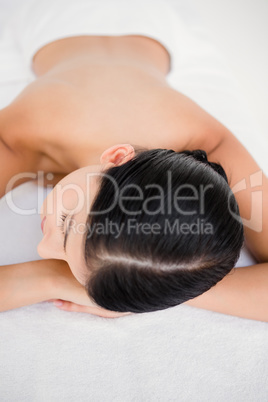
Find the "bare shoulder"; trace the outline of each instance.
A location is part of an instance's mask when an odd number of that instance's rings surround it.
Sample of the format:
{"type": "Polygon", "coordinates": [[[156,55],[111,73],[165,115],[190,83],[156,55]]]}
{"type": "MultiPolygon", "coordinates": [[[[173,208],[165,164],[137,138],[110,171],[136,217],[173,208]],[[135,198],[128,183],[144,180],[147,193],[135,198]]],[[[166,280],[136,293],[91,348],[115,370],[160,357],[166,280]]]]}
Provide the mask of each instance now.
{"type": "Polygon", "coordinates": [[[22,154],[11,148],[5,143],[1,137],[0,138],[0,197],[2,197],[8,192],[23,183],[31,180],[35,178],[36,174],[34,164],[34,160],[22,154]]]}
{"type": "Polygon", "coordinates": [[[22,184],[36,179],[42,157],[40,153],[36,151],[35,147],[31,145],[30,137],[28,138],[26,127],[23,122],[23,116],[20,117],[20,113],[17,108],[6,107],[0,111],[0,183],[0,198],[8,192],[22,184]]]}
{"type": "Polygon", "coordinates": [[[40,170],[39,161],[39,157],[30,151],[14,149],[4,142],[0,136],[0,198],[13,189],[26,182],[32,181],[41,186],[51,186],[53,187],[67,174],[63,173],[56,173],[52,171],[48,171],[40,170]]]}
{"type": "Polygon", "coordinates": [[[168,105],[169,112],[172,117],[172,134],[173,148],[177,151],[182,151],[186,149],[192,150],[195,149],[202,149],[206,151],[208,155],[214,151],[219,145],[226,131],[228,131],[227,128],[194,101],[182,93],[170,88],[166,95],[167,96],[166,101],[168,105]]]}

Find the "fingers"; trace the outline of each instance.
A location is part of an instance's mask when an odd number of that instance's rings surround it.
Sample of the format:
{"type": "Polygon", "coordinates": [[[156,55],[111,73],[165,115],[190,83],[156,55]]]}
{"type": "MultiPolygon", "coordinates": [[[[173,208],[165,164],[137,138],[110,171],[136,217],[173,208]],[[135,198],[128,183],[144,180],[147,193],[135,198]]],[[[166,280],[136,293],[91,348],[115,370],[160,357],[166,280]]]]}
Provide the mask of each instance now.
{"type": "Polygon", "coordinates": [[[86,306],[79,305],[71,302],[65,301],[57,300],[52,303],[56,306],[56,307],[61,309],[61,310],[77,312],[83,312],[90,313],[90,308],[86,306]]]}
{"type": "Polygon", "coordinates": [[[76,312],[82,312],[91,314],[106,318],[116,318],[127,315],[131,314],[129,313],[125,313],[115,312],[96,307],[91,307],[85,306],[70,302],[61,300],[55,300],[53,303],[56,307],[60,309],[65,311],[76,312]]]}

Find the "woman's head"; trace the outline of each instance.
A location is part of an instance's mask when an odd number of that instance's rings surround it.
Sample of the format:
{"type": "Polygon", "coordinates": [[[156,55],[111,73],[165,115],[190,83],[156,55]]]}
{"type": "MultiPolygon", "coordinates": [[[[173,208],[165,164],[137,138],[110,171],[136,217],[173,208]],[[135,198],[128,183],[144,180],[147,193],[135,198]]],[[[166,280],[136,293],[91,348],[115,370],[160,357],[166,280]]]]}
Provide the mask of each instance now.
{"type": "Polygon", "coordinates": [[[87,265],[90,273],[86,287],[89,295],[100,306],[115,311],[136,313],[163,309],[180,304],[207,291],[232,270],[238,258],[243,241],[243,224],[234,215],[239,216],[238,206],[227,182],[227,178],[222,167],[218,164],[208,162],[204,151],[198,150],[194,151],[176,152],[164,149],[152,149],[140,153],[122,165],[113,167],[107,170],[91,209],[87,222],[89,229],[84,251],[87,265]],[[98,210],[105,213],[96,214],[98,210]],[[119,201],[114,203],[115,197],[119,201]]]}
{"type": "MultiPolygon", "coordinates": [[[[69,232],[70,244],[68,259],[63,257],[62,253],[51,255],[51,251],[41,241],[38,251],[47,258],[61,258],[67,260],[75,276],[84,284],[91,299],[103,308],[114,311],[138,313],[163,309],[180,304],[207,291],[232,270],[239,256],[243,241],[243,226],[240,219],[238,206],[227,182],[227,178],[221,166],[207,161],[205,152],[200,150],[179,152],[163,149],[154,149],[134,153],[132,146],[123,146],[115,159],[116,147],[107,151],[102,156],[102,166],[94,171],[103,173],[91,182],[92,197],[89,209],[85,208],[77,217],[76,224],[83,223],[85,231],[81,235],[69,232]]],[[[86,167],[84,173],[80,170],[72,173],[72,182],[86,172],[86,167]]]]}

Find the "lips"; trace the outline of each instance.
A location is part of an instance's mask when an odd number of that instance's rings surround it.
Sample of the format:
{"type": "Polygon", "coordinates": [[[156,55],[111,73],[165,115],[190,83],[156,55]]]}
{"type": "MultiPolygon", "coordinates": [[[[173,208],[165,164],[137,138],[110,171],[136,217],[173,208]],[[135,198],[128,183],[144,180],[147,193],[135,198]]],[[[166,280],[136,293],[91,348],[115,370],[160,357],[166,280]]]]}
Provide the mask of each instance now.
{"type": "Polygon", "coordinates": [[[41,224],[41,229],[43,233],[44,233],[43,229],[46,218],[46,216],[45,216],[42,221],[41,224]]]}

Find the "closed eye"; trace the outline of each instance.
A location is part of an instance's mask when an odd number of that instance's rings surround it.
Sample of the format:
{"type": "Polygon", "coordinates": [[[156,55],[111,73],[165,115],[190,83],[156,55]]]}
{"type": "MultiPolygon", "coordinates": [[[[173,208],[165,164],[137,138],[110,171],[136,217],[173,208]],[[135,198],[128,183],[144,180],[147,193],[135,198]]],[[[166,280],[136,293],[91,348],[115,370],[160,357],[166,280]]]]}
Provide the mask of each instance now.
{"type": "Polygon", "coordinates": [[[60,218],[61,221],[60,226],[60,228],[63,235],[64,233],[64,224],[66,219],[68,215],[66,214],[62,214],[60,218]]]}

